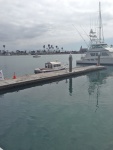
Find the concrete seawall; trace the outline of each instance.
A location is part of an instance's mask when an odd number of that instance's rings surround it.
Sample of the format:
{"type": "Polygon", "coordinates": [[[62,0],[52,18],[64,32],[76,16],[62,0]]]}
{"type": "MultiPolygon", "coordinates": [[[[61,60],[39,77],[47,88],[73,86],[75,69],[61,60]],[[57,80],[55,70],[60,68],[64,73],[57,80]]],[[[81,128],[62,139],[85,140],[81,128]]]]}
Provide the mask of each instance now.
{"type": "Polygon", "coordinates": [[[72,69],[72,72],[69,72],[69,69],[64,70],[60,71],[51,72],[47,73],[41,73],[32,75],[28,75],[20,77],[16,77],[16,79],[7,79],[0,81],[0,91],[9,90],[13,88],[18,88],[24,86],[31,85],[35,83],[39,84],[42,83],[49,81],[60,79],[64,79],[71,76],[77,76],[85,74],[89,72],[105,69],[107,69],[103,66],[86,66],[84,67],[76,67],[72,69]]]}

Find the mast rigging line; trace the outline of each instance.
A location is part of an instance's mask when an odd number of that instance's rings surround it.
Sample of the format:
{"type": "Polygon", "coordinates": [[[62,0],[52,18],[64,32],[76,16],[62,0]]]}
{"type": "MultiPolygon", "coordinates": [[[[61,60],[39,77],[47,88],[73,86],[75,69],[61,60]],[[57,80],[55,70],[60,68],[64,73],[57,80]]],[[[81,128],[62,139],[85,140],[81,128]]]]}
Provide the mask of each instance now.
{"type": "Polygon", "coordinates": [[[85,43],[89,49],[89,46],[81,34],[74,25],[73,26],[76,30],[85,43]]]}
{"type": "Polygon", "coordinates": [[[102,24],[102,15],[101,15],[101,3],[99,2],[99,40],[101,44],[101,42],[104,42],[104,35],[103,35],[103,24],[102,24]],[[103,38],[103,39],[102,38],[103,38]],[[103,41],[102,41],[103,40],[103,41]]]}
{"type": "Polygon", "coordinates": [[[85,31],[82,26],[80,26],[81,28],[87,36],[89,39],[89,36],[85,31]]]}

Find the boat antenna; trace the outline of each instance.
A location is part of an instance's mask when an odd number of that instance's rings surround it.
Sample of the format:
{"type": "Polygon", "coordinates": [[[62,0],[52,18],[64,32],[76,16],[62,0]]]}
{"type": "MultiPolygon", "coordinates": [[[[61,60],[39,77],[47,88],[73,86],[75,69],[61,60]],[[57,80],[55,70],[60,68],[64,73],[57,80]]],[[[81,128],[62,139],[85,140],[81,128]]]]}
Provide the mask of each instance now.
{"type": "Polygon", "coordinates": [[[99,1],[99,41],[101,44],[101,31],[102,27],[101,14],[101,5],[99,1]]]}
{"type": "Polygon", "coordinates": [[[102,31],[103,41],[104,43],[104,39],[103,28],[103,24],[102,27],[102,31]]]}
{"type": "Polygon", "coordinates": [[[102,33],[103,43],[104,41],[104,35],[103,28],[102,17],[101,18],[101,23],[102,33]]]}
{"type": "Polygon", "coordinates": [[[84,41],[88,48],[89,48],[89,46],[83,37],[74,25],[73,26],[76,30],[80,36],[84,41]]]}

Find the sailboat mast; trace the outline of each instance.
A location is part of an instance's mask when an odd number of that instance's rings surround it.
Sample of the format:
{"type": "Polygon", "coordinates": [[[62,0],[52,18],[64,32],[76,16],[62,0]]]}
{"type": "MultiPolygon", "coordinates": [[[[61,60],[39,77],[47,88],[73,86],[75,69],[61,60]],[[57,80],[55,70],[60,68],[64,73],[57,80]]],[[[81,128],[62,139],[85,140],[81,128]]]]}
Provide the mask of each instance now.
{"type": "Polygon", "coordinates": [[[102,26],[101,17],[101,5],[99,1],[99,41],[101,44],[101,30],[102,26]]]}

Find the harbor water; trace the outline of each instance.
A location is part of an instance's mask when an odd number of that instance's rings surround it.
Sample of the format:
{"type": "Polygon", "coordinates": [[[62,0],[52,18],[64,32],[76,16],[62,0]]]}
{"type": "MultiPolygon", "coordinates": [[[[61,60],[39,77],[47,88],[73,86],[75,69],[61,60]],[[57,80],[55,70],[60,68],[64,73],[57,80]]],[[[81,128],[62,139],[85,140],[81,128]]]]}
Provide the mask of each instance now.
{"type": "MultiPolygon", "coordinates": [[[[0,93],[0,147],[4,150],[113,150],[113,133],[112,135],[113,128],[113,100],[112,96],[113,90],[113,66],[109,66],[106,70],[97,71],[89,73],[85,75],[55,81],[41,85],[36,85],[31,87],[18,90],[16,89],[7,93],[0,93]]],[[[12,78],[14,71],[16,74],[16,76],[22,76],[26,74],[33,74],[35,68],[40,67],[44,67],[45,62],[49,61],[53,61],[57,60],[63,63],[68,65],[69,61],[68,59],[69,55],[45,55],[38,58],[34,58],[31,56],[0,56],[0,70],[2,69],[5,78],[12,78]]],[[[80,59],[81,55],[76,54],[72,55],[73,59],[73,67],[77,66],[76,65],[76,60],[80,59]]]]}

